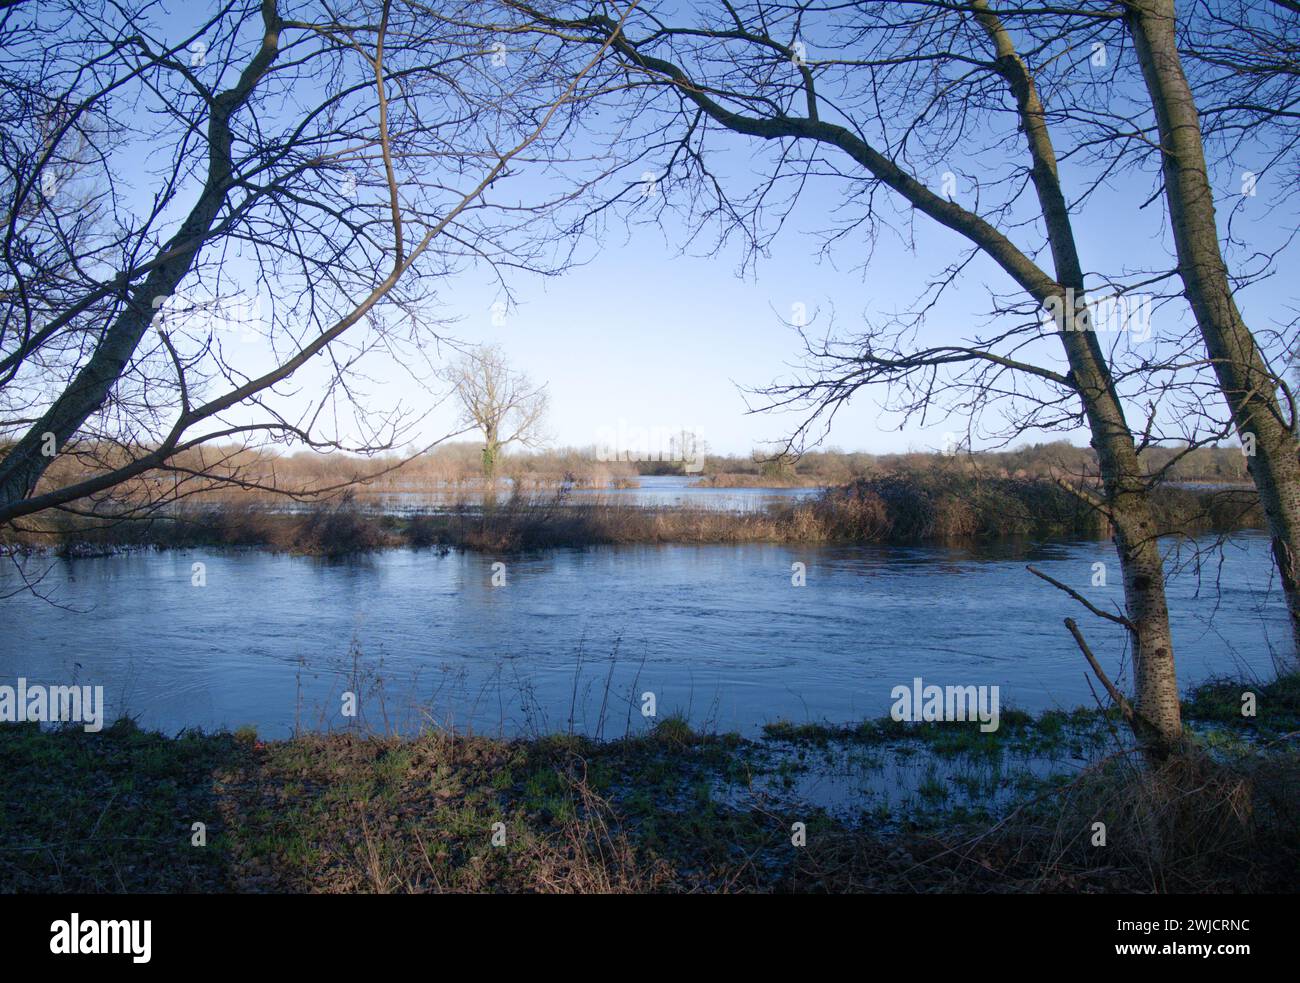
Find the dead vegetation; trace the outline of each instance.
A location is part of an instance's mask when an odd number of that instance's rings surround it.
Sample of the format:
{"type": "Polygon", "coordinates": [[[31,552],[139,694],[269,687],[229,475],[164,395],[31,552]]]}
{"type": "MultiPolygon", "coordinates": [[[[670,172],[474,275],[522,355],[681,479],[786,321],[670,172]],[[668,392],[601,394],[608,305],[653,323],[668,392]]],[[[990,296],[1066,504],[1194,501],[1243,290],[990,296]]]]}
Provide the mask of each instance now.
{"type": "MultiPolygon", "coordinates": [[[[597,498],[573,498],[567,485],[542,495],[517,491],[496,505],[466,497],[435,511],[394,514],[370,507],[351,494],[291,510],[269,510],[255,503],[192,504],[131,519],[53,513],[4,530],[0,537],[10,547],[85,553],[138,545],[159,547],[246,546],[333,557],[397,546],[460,548],[496,552],[588,545],[779,542],[822,543],[901,543],[1009,537],[1099,538],[1111,534],[1106,519],[1071,491],[1049,480],[989,477],[954,469],[906,472],[832,488],[817,497],[745,513],[698,507],[645,507],[597,498]]],[[[1162,536],[1259,527],[1263,522],[1253,490],[1165,487],[1152,494],[1162,536]]]]}
{"type": "MultiPolygon", "coordinates": [[[[1293,682],[1259,688],[1270,709],[1255,725],[1196,731],[1184,753],[1154,767],[1129,750],[1111,753],[1067,779],[1044,781],[995,813],[965,807],[930,812],[916,804],[889,822],[868,811],[853,819],[757,790],[763,742],[694,732],[680,719],[641,736],[603,741],[568,735],[506,740],[432,730],[408,739],[343,732],[262,743],[251,733],[163,737],[122,722],[98,735],[0,725],[0,751],[15,769],[0,798],[0,890],[100,892],[214,891],[343,893],[470,892],[555,893],[850,892],[1287,892],[1300,871],[1300,755],[1293,732],[1278,734],[1273,727],[1294,717],[1293,682]],[[207,824],[207,846],[192,846],[194,821],[207,824]],[[796,821],[806,826],[806,844],[796,844],[790,835],[796,821]]],[[[880,731],[878,741],[917,741],[932,754],[956,754],[962,733],[918,735],[893,727],[880,731]]],[[[1007,741],[1048,739],[1060,721],[1048,714],[998,736],[1007,741]]]]}
{"type": "Polygon", "coordinates": [[[837,893],[869,891],[992,893],[1190,893],[1293,892],[1300,865],[1300,847],[1293,833],[1300,818],[1300,757],[1293,751],[1227,766],[1194,751],[1154,771],[1123,756],[1091,767],[1072,782],[1022,806],[992,826],[916,833],[894,840],[864,836],[856,830],[838,830],[811,843],[789,871],[789,890],[837,893]]]}

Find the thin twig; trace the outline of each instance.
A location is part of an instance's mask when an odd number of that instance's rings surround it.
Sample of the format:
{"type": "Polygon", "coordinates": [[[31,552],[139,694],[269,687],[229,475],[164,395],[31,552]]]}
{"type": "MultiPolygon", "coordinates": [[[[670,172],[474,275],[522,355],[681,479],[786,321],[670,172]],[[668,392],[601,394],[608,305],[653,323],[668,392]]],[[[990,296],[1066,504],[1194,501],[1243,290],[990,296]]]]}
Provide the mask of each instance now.
{"type": "Polygon", "coordinates": [[[1098,608],[1076,591],[1031,565],[1027,565],[1026,569],[1030,572],[1066,593],[1084,606],[1095,615],[1121,625],[1135,632],[1136,628],[1133,622],[1121,615],[1116,615],[1105,611],[1098,608]]]}

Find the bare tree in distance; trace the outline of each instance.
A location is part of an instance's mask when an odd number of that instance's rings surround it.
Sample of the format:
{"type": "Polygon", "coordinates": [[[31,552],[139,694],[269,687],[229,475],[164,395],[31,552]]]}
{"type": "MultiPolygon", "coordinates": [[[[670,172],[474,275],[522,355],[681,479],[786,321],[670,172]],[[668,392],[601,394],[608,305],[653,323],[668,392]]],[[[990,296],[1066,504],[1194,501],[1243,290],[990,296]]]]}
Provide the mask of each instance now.
{"type": "Polygon", "coordinates": [[[502,348],[497,345],[483,345],[467,349],[440,370],[440,376],[462,407],[461,423],[479,430],[483,435],[482,467],[485,480],[490,487],[494,483],[501,452],[512,444],[535,448],[545,441],[544,419],[549,405],[549,398],[544,384],[534,385],[525,374],[512,369],[502,348]]]}

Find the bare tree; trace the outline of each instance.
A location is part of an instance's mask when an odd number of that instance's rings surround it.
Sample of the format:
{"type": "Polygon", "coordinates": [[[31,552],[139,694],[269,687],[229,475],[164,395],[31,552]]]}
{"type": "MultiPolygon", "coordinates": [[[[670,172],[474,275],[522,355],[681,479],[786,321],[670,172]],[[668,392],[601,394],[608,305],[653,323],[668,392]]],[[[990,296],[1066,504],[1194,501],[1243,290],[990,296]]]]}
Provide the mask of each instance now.
{"type": "MultiPolygon", "coordinates": [[[[1131,0],[1125,4],[1125,22],[1135,45],[1157,127],[1166,200],[1179,261],[1179,272],[1234,425],[1250,459],[1248,465],[1267,518],[1274,556],[1289,611],[1296,657],[1300,660],[1300,442],[1296,435],[1296,404],[1281,373],[1272,370],[1238,307],[1216,220],[1214,192],[1208,169],[1196,97],[1183,66],[1173,0],[1131,0]]],[[[1251,4],[1239,8],[1237,26],[1257,39],[1260,20],[1271,14],[1290,27],[1291,39],[1273,50],[1277,60],[1262,70],[1257,61],[1246,76],[1252,87],[1247,99],[1256,100],[1261,77],[1280,75],[1294,82],[1300,71],[1294,32],[1300,28],[1300,7],[1293,3],[1272,3],[1264,13],[1251,4]]],[[[1294,86],[1289,100],[1263,110],[1268,115],[1295,116],[1294,86]]],[[[1253,51],[1247,47],[1233,57],[1239,68],[1253,51]]]]}
{"type": "Polygon", "coordinates": [[[440,374],[462,407],[462,423],[478,429],[483,434],[484,444],[482,453],[483,473],[489,485],[494,482],[501,452],[515,442],[533,448],[545,440],[544,419],[550,401],[544,385],[534,385],[525,374],[513,370],[501,348],[496,345],[483,345],[468,350],[441,370],[440,374]]]}
{"type": "MultiPolygon", "coordinates": [[[[1004,439],[1034,429],[1088,427],[1099,459],[1101,489],[1075,481],[1069,487],[1110,519],[1123,575],[1125,613],[1110,616],[1126,627],[1133,651],[1136,732],[1158,754],[1181,741],[1180,712],[1157,522],[1117,378],[1090,318],[1090,297],[1131,291],[1136,285],[1084,274],[1050,123],[1032,63],[1047,55],[1037,43],[1028,54],[1017,49],[1012,31],[985,1],[851,4],[828,8],[812,3],[773,5],[758,0],[699,12],[687,24],[665,7],[645,7],[626,19],[560,7],[522,9],[563,45],[607,47],[606,73],[592,82],[622,101],[622,118],[636,123],[619,129],[617,150],[635,168],[656,160],[661,209],[677,193],[692,220],[719,219],[725,234],[739,232],[755,254],[768,242],[767,213],[777,212],[777,228],[811,180],[837,182],[846,200],[826,241],[837,244],[865,231],[868,255],[881,229],[890,227],[886,196],[962,236],[972,249],[944,270],[915,310],[842,340],[813,341],[803,329],[809,368],[801,377],[764,389],[772,408],[802,407],[809,412],[793,439],[801,441],[865,386],[888,386],[901,413],[923,417],[940,406],[976,421],[994,404],[1003,403],[1004,439]],[[918,345],[916,339],[938,297],[979,255],[993,262],[1016,288],[1010,298],[996,298],[991,329],[964,344],[918,345]],[[761,162],[748,190],[710,170],[710,150],[719,131],[756,140],[761,162]],[[985,176],[967,202],[926,180],[950,154],[975,159],[985,176]],[[1009,133],[989,152],[989,132],[1009,133]],[[1055,358],[1043,344],[1053,337],[1061,350],[1055,358]]],[[[1061,10],[1053,18],[1093,24],[1090,12],[1061,10]]],[[[1142,446],[1155,424],[1154,412],[1145,422],[1142,446]]]]}
{"type": "Polygon", "coordinates": [[[405,445],[427,411],[372,404],[367,364],[378,358],[407,369],[421,386],[433,383],[436,289],[448,275],[470,263],[488,264],[502,279],[511,269],[556,269],[547,200],[503,199],[495,186],[523,165],[556,163],[559,151],[546,130],[570,113],[577,78],[562,79],[537,53],[498,41],[468,14],[489,4],[466,2],[437,11],[409,0],[365,0],[327,4],[305,0],[229,0],[204,13],[170,14],[151,0],[6,4],[0,15],[0,188],[5,229],[0,273],[0,436],[15,435],[0,461],[0,523],[46,510],[138,509],[182,495],[197,480],[251,483],[224,450],[192,460],[206,444],[295,444],[368,453],[405,445]]]}

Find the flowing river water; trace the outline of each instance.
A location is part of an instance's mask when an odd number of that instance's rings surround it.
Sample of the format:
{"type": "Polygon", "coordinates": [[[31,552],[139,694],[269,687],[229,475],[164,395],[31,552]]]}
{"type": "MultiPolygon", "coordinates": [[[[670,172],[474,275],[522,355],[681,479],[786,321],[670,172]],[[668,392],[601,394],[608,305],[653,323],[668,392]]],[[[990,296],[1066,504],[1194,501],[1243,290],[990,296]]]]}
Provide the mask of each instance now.
{"type": "MultiPolygon", "coordinates": [[[[1002,703],[1031,711],[1093,704],[1084,663],[1061,620],[1075,616],[1108,670],[1121,677],[1127,661],[1122,633],[1024,569],[1029,563],[1114,611],[1123,602],[1118,566],[1108,542],[999,543],[973,547],[788,546],[784,545],[599,547],[500,557],[455,551],[394,550],[338,561],[254,551],[161,551],[77,559],[30,557],[21,562],[37,592],[25,591],[14,563],[0,564],[0,682],[103,684],[110,709],[167,731],[252,725],[265,737],[354,725],[407,732],[427,722],[505,735],[571,730],[610,737],[647,728],[644,694],[653,693],[657,717],[682,712],[697,726],[750,733],[771,720],[847,722],[889,713],[892,688],[920,676],[928,685],[998,685],[1002,703]],[[357,694],[358,717],[342,717],[343,693],[357,694]],[[796,564],[804,564],[806,583],[795,587],[796,564]]],[[[1186,686],[1213,676],[1240,673],[1268,676],[1287,636],[1265,536],[1243,532],[1194,561],[1191,543],[1171,550],[1169,594],[1180,680],[1186,686]]]]}

